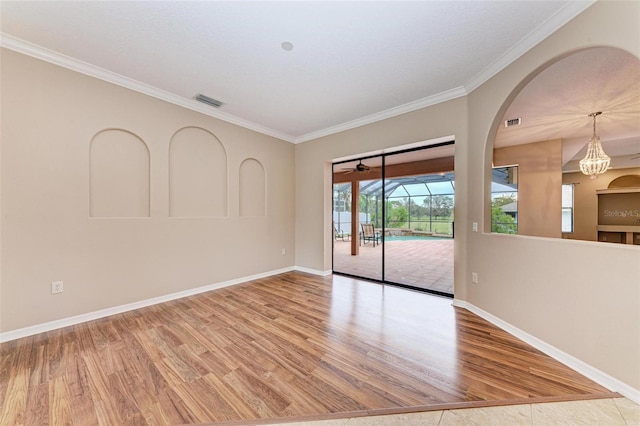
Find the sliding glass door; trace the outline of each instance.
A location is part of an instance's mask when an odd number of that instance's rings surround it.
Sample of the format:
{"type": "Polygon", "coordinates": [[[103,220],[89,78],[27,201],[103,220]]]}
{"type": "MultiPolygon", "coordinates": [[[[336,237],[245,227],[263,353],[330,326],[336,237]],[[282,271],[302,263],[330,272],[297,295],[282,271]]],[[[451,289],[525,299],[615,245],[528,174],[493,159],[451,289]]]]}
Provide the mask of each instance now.
{"type": "Polygon", "coordinates": [[[334,272],[340,273],[447,295],[453,295],[453,237],[454,231],[453,212],[455,187],[453,169],[453,142],[428,148],[399,152],[334,164],[334,272]]]}
{"type": "Polygon", "coordinates": [[[405,286],[417,288],[436,293],[453,294],[453,212],[455,187],[453,169],[453,157],[430,158],[428,149],[391,155],[386,158],[385,179],[385,209],[384,281],[405,286]]]}
{"type": "Polygon", "coordinates": [[[382,164],[381,156],[334,165],[334,190],[333,229],[334,235],[333,268],[335,272],[346,274],[379,281],[383,280],[382,257],[382,241],[380,229],[382,222],[382,182],[381,178],[382,164]]]}

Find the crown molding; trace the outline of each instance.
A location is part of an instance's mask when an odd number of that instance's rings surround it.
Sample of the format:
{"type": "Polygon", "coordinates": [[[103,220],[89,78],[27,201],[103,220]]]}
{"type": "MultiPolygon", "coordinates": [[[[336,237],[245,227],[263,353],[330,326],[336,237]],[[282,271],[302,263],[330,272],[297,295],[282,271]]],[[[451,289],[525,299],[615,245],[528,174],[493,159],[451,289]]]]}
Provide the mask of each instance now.
{"type": "Polygon", "coordinates": [[[93,65],[14,37],[4,33],[0,33],[0,46],[34,58],[42,60],[82,74],[102,80],[155,98],[232,124],[269,136],[292,143],[294,142],[294,137],[274,130],[225,112],[216,110],[192,99],[188,99],[138,81],[93,65]]]}
{"type": "Polygon", "coordinates": [[[536,28],[477,75],[464,85],[466,92],[470,93],[508,66],[545,39],[595,3],[598,0],[587,0],[585,1],[571,1],[566,3],[566,5],[536,28]]]}
{"type": "Polygon", "coordinates": [[[440,93],[350,121],[295,137],[218,110],[214,110],[192,99],[188,99],[70,57],[0,32],[0,46],[84,74],[179,106],[272,137],[295,144],[309,141],[383,120],[431,106],[467,95],[501,71],[558,29],[592,5],[596,0],[570,1],[559,11],[543,23],[481,72],[464,85],[440,93]]]}
{"type": "Polygon", "coordinates": [[[221,111],[215,110],[192,99],[188,99],[124,76],[31,43],[4,33],[0,33],[0,46],[34,58],[120,86],[205,115],[222,120],[259,133],[292,143],[299,143],[308,141],[372,123],[443,102],[462,96],[467,94],[462,86],[454,89],[351,121],[296,137],[260,125],[255,123],[221,111]]]}
{"type": "Polygon", "coordinates": [[[394,117],[461,97],[468,94],[464,88],[461,86],[440,93],[379,112],[354,120],[303,135],[294,139],[293,143],[301,143],[309,141],[333,134],[348,130],[394,117]]]}

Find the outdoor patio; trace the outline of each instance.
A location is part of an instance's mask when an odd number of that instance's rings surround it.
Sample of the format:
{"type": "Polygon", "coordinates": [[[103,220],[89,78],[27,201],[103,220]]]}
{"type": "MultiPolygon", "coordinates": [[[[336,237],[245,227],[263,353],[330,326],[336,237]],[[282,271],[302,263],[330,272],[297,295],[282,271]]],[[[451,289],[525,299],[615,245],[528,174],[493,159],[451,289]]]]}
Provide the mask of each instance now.
{"type": "MultiPolygon", "coordinates": [[[[453,239],[440,239],[426,240],[399,240],[388,241],[384,243],[385,257],[385,281],[408,285],[415,287],[453,294],[453,255],[454,243],[453,239]]],[[[378,280],[382,280],[382,256],[383,244],[375,246],[370,242],[360,247],[359,255],[355,256],[350,254],[351,242],[339,239],[334,242],[334,271],[378,280]]]]}

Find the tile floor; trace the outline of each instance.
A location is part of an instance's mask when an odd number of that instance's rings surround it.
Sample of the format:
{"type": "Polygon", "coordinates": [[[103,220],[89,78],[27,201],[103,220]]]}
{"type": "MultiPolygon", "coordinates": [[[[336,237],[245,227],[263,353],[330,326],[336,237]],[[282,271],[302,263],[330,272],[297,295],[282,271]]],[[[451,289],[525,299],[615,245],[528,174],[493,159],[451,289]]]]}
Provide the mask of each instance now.
{"type": "Polygon", "coordinates": [[[283,423],[277,424],[283,426],[387,426],[391,425],[414,426],[495,425],[516,426],[520,425],[537,426],[551,426],[555,425],[570,426],[576,425],[595,426],[623,426],[640,425],[640,406],[625,398],[589,400],[501,406],[482,408],[473,408],[368,417],[304,422],[283,423]]]}
{"type": "MultiPolygon", "coordinates": [[[[401,284],[453,294],[453,258],[454,242],[452,238],[442,240],[421,240],[389,241],[384,244],[385,266],[385,280],[401,284]]],[[[371,242],[361,246],[357,256],[351,256],[350,251],[350,242],[338,239],[334,245],[334,271],[380,280],[382,276],[381,266],[382,262],[382,245],[373,246],[371,242]]]]}

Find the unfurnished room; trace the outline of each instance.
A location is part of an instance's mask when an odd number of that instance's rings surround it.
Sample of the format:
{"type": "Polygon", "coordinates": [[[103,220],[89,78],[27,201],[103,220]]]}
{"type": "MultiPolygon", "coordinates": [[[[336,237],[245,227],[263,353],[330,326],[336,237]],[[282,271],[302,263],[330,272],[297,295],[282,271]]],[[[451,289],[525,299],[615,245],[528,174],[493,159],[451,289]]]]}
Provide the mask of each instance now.
{"type": "Polygon", "coordinates": [[[0,425],[328,425],[639,425],[640,421],[640,1],[588,1],[4,1],[0,2],[0,425]]]}

